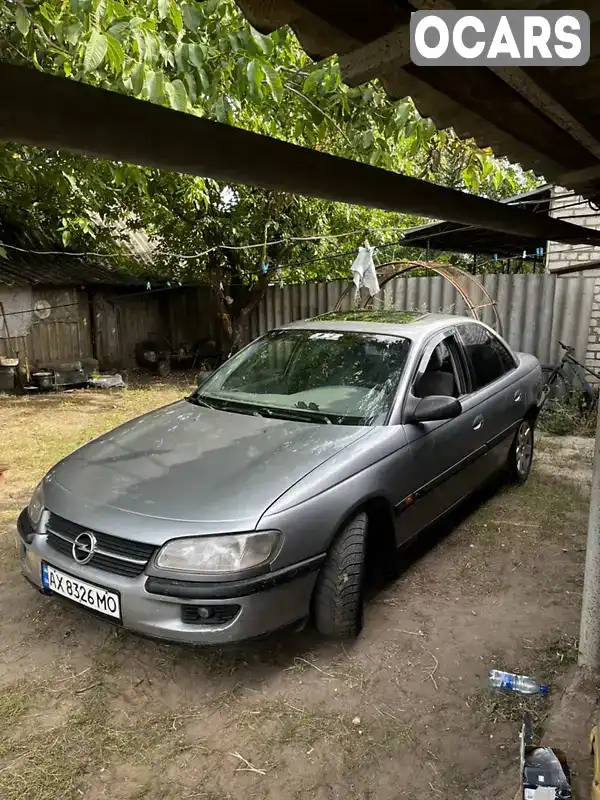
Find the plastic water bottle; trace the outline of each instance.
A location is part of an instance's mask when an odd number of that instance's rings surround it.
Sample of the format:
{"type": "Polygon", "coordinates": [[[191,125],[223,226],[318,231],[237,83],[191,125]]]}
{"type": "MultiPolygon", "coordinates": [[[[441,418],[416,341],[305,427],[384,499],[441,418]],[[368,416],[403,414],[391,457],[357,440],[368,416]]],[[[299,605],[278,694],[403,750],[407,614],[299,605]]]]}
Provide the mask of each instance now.
{"type": "Polygon", "coordinates": [[[549,689],[547,685],[542,684],[530,677],[493,669],[489,671],[489,683],[490,687],[514,692],[525,695],[529,695],[540,694],[544,695],[548,693],[549,689]]]}

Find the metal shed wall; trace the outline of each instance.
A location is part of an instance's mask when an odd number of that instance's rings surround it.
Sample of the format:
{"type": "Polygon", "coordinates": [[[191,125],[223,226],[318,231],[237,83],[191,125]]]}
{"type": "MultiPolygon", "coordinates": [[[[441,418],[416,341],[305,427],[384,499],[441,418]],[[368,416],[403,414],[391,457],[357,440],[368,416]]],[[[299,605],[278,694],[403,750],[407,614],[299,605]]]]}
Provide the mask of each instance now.
{"type": "MultiPolygon", "coordinates": [[[[26,355],[30,364],[38,365],[54,361],[69,361],[92,356],[92,344],[89,320],[88,293],[75,289],[54,289],[34,287],[0,287],[0,301],[4,302],[10,336],[14,350],[22,357],[26,355]],[[49,315],[41,319],[34,309],[40,300],[45,305],[49,315]]],[[[11,347],[4,322],[0,319],[0,354],[10,355],[11,347]]]]}

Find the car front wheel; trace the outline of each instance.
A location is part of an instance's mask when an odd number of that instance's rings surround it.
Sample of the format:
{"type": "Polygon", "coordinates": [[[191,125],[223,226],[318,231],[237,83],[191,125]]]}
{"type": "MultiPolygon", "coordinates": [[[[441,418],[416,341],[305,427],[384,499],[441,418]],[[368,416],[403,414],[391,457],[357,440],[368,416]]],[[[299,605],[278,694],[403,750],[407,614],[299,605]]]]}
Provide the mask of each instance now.
{"type": "Polygon", "coordinates": [[[519,424],[509,455],[508,464],[508,468],[511,480],[515,483],[520,484],[524,483],[529,476],[532,466],[534,447],[534,430],[532,420],[525,419],[519,424]]]}
{"type": "Polygon", "coordinates": [[[367,530],[367,514],[362,512],[355,515],[338,534],[332,544],[318,578],[313,599],[313,615],[315,627],[321,634],[334,638],[349,638],[358,636],[362,629],[363,617],[363,592],[367,530]]]}

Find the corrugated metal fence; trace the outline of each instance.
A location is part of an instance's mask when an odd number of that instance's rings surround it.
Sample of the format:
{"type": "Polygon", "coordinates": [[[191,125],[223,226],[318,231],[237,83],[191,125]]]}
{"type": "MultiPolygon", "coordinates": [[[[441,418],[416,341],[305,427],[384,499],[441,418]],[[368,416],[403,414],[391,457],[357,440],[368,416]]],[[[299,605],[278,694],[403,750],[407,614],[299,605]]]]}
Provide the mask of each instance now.
{"type": "MultiPolygon", "coordinates": [[[[558,278],[553,275],[492,275],[478,276],[485,288],[496,302],[504,336],[515,350],[533,353],[544,363],[552,363],[560,359],[558,339],[575,347],[579,359],[585,359],[590,324],[595,278],[589,277],[558,278]]],[[[332,311],[347,286],[343,281],[324,284],[307,284],[270,287],[265,297],[252,316],[250,333],[252,337],[289,322],[332,311]]],[[[383,298],[378,301],[385,309],[442,311],[450,313],[467,314],[464,300],[452,285],[441,277],[401,277],[387,283],[382,292],[383,298]]],[[[482,314],[483,321],[493,325],[494,316],[491,308],[485,308],[482,314]]],[[[344,298],[343,309],[350,309],[352,302],[352,292],[344,298]]]]}

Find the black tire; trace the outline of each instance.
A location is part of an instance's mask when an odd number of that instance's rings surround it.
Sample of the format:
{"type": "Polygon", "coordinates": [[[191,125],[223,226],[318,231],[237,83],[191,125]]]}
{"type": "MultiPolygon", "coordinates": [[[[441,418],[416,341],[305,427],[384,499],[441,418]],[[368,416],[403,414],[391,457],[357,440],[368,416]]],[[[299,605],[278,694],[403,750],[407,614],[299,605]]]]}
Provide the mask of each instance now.
{"type": "Polygon", "coordinates": [[[367,532],[367,515],[362,511],[352,518],[337,535],[332,544],[318,578],[313,598],[313,615],[315,627],[321,634],[333,638],[354,638],[361,633],[363,622],[363,593],[367,532]]]}
{"type": "Polygon", "coordinates": [[[570,393],[569,386],[569,381],[562,370],[555,371],[555,367],[543,366],[542,369],[544,387],[547,387],[546,402],[561,402],[567,399],[570,393]]]}
{"type": "Polygon", "coordinates": [[[511,482],[518,485],[525,483],[530,474],[533,461],[534,449],[534,421],[526,418],[520,422],[514,437],[509,454],[507,465],[509,477],[511,482]]]}

